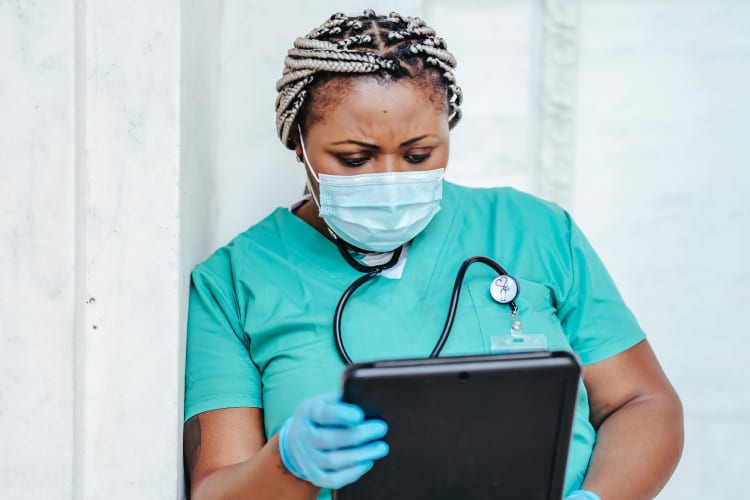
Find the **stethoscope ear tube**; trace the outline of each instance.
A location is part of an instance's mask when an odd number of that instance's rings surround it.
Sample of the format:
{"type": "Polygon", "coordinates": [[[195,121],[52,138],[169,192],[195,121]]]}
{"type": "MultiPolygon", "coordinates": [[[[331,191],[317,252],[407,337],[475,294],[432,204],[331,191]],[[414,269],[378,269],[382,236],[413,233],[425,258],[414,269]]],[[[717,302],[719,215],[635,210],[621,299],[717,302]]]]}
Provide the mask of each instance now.
{"type": "Polygon", "coordinates": [[[335,311],[333,328],[334,332],[334,339],[339,354],[343,362],[348,365],[353,363],[347,352],[343,343],[341,331],[341,319],[345,305],[353,293],[362,285],[376,276],[381,272],[394,266],[398,263],[404,246],[397,247],[387,263],[375,266],[368,266],[359,262],[352,256],[346,243],[331,231],[333,239],[339,251],[344,258],[355,270],[366,273],[353,282],[346,290],[339,300],[335,311]]]}
{"type": "Polygon", "coordinates": [[[347,366],[353,363],[347,352],[343,343],[341,331],[341,320],[344,308],[349,299],[358,288],[378,275],[380,271],[370,272],[360,277],[349,286],[339,300],[334,315],[334,338],[338,352],[342,360],[347,366]]]}
{"type": "MultiPolygon", "coordinates": [[[[509,274],[498,263],[488,257],[480,256],[473,256],[463,262],[457,274],[452,293],[449,309],[443,329],[437,342],[428,358],[435,358],[440,354],[447,340],[452,329],[460,296],[461,288],[468,267],[475,262],[481,262],[496,271],[500,276],[509,274]]],[[[335,344],[342,361],[347,365],[351,365],[352,361],[345,348],[342,337],[341,328],[341,320],[344,308],[349,299],[358,288],[375,277],[384,269],[393,266],[398,259],[398,255],[393,257],[389,263],[384,266],[368,268],[365,275],[361,276],[348,287],[340,298],[335,311],[333,327],[335,344]]],[[[346,254],[347,261],[355,260],[339,245],[342,255],[346,254]]],[[[514,301],[510,301],[511,312],[515,314],[518,308],[514,301]]],[[[394,253],[400,254],[401,247],[394,253]]]]}

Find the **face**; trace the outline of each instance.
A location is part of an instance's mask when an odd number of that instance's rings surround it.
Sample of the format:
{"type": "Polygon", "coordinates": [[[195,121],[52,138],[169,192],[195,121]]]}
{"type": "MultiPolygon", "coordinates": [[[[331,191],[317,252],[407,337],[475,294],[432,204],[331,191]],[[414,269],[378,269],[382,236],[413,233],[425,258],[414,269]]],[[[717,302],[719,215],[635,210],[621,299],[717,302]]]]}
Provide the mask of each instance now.
{"type": "MultiPolygon", "coordinates": [[[[355,175],[359,174],[439,169],[447,166],[449,151],[449,132],[448,117],[443,100],[438,97],[434,88],[426,84],[421,85],[407,80],[392,82],[383,82],[371,77],[353,78],[345,87],[345,92],[314,121],[303,132],[306,154],[312,168],[317,173],[337,175],[355,175]]],[[[317,183],[311,177],[311,184],[317,192],[317,183]]],[[[302,157],[302,149],[298,143],[297,155],[302,157]]],[[[332,91],[324,86],[318,92],[332,91]]]]}

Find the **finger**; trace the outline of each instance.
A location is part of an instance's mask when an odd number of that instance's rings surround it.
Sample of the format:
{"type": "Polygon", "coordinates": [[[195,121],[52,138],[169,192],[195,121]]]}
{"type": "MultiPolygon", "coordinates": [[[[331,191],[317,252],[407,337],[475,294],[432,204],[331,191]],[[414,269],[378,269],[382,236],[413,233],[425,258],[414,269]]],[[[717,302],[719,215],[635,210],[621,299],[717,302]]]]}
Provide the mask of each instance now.
{"type": "Polygon", "coordinates": [[[364,413],[362,409],[355,405],[341,402],[337,395],[335,399],[325,398],[314,398],[306,408],[306,415],[309,420],[320,426],[350,426],[364,421],[364,413]]]}
{"type": "Polygon", "coordinates": [[[368,462],[360,463],[348,468],[330,472],[325,475],[326,487],[334,489],[339,489],[357,480],[370,470],[374,464],[371,460],[368,462]]]}
{"type": "Polygon", "coordinates": [[[298,406],[297,413],[306,418],[309,418],[310,413],[314,407],[338,402],[341,399],[339,393],[334,391],[320,394],[306,399],[298,406]]]}
{"type": "Polygon", "coordinates": [[[349,427],[342,428],[322,427],[315,427],[310,437],[312,446],[320,450],[332,450],[344,448],[356,447],[372,441],[381,439],[386,435],[388,428],[386,423],[381,420],[369,420],[362,423],[349,427]]]}
{"type": "Polygon", "coordinates": [[[352,467],[359,463],[377,460],[386,456],[389,451],[389,446],[383,441],[376,441],[358,447],[339,450],[323,451],[315,450],[310,453],[318,468],[328,471],[333,471],[352,467]]]}

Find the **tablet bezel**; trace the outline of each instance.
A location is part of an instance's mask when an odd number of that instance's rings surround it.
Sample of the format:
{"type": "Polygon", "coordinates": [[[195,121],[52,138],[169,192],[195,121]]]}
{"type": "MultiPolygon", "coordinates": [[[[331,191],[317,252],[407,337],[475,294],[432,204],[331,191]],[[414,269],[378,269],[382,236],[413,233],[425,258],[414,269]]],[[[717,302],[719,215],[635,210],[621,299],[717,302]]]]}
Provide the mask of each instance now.
{"type": "MultiPolygon", "coordinates": [[[[360,406],[365,410],[366,418],[374,418],[392,413],[388,408],[377,408],[364,396],[358,394],[372,393],[384,379],[388,381],[386,385],[398,381],[398,394],[375,394],[380,405],[389,406],[393,411],[404,408],[392,408],[411,390],[419,390],[420,380],[424,383],[425,377],[443,381],[449,391],[457,391],[465,383],[490,377],[490,380],[515,380],[522,381],[530,376],[542,376],[551,383],[559,383],[563,388],[556,405],[558,414],[555,442],[549,444],[552,465],[545,495],[536,492],[534,497],[546,500],[559,500],[562,494],[569,445],[581,368],[574,354],[566,351],[541,351],[509,354],[463,356],[421,359],[387,360],[359,363],[347,367],[342,376],[343,400],[360,406]]],[[[398,477],[378,477],[381,473],[377,462],[373,470],[358,481],[332,493],[334,500],[372,500],[385,498],[374,491],[382,481],[409,481],[408,472],[398,477]]],[[[476,485],[467,485],[467,489],[482,490],[476,485]]],[[[502,492],[493,491],[487,493],[489,498],[502,492]]],[[[391,421],[390,425],[413,425],[391,421]]],[[[420,408],[413,408],[418,420],[420,408]]],[[[485,498],[479,494],[464,498],[485,498]]],[[[513,403],[508,401],[507,408],[514,408],[513,403]]],[[[414,491],[407,498],[414,500],[414,491]]],[[[481,431],[474,438],[479,440],[481,431]]],[[[392,494],[387,498],[396,500],[392,494]]],[[[392,469],[394,464],[389,464],[388,469],[392,469]]],[[[434,494],[429,498],[437,500],[434,494]]],[[[492,394],[487,394],[487,398],[492,398],[492,394]]],[[[426,415],[428,423],[430,415],[426,415]]]]}

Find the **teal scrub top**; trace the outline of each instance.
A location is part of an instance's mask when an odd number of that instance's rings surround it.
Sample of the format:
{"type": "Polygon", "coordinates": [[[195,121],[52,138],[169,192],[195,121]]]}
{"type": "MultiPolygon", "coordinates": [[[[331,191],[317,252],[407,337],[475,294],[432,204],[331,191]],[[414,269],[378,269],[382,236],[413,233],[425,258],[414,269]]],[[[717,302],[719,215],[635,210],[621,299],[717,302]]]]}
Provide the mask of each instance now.
{"type": "MultiPolygon", "coordinates": [[[[550,350],[573,350],[584,365],[604,360],[637,344],[646,337],[619,294],[606,269],[571,217],[558,206],[509,188],[468,188],[445,182],[442,208],[423,232],[414,239],[400,279],[377,278],[358,291],[347,304],[342,321],[343,341],[354,362],[382,359],[428,357],[444,324],[456,273],[467,256],[481,255],[493,258],[520,282],[517,302],[524,333],[544,333],[550,350]]],[[[341,373],[345,367],[336,350],[332,332],[333,314],[341,294],[361,274],[346,263],[333,243],[286,208],[279,208],[194,269],[190,288],[185,389],[185,420],[204,411],[233,407],[262,407],[267,438],[273,436],[302,400],[319,393],[339,389],[341,373]]],[[[490,337],[511,331],[509,308],[492,300],[488,289],[496,273],[484,265],[472,265],[466,275],[453,328],[441,356],[490,353],[490,337]]],[[[565,494],[581,486],[597,436],[590,421],[586,388],[580,383],[565,484],[565,494]]],[[[324,489],[319,498],[329,498],[330,492],[324,489]]]]}

